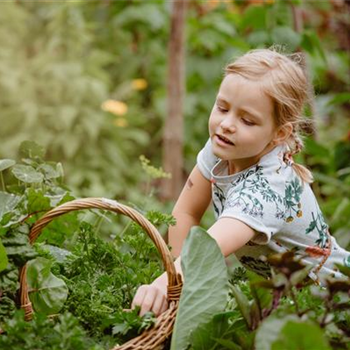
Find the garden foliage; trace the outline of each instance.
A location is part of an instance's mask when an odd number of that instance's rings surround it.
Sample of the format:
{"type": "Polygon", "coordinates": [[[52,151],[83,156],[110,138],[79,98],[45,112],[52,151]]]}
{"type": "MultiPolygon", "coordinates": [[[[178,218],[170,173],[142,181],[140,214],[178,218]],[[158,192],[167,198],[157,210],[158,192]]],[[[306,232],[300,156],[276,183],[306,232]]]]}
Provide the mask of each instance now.
{"type": "MultiPolygon", "coordinates": [[[[28,236],[31,227],[41,215],[56,206],[75,198],[66,184],[81,196],[103,195],[132,201],[161,231],[174,222],[170,216],[156,211],[145,212],[153,190],[152,181],[169,175],[151,166],[145,157],[141,157],[142,169],[136,161],[141,153],[159,164],[163,125],[166,114],[167,45],[169,34],[170,1],[134,1],[48,2],[38,5],[37,1],[17,1],[1,5],[0,60],[0,138],[0,232],[0,349],[106,349],[126,340],[154,324],[153,315],[138,318],[137,311],[126,312],[138,284],[151,282],[162,271],[155,248],[137,226],[121,218],[94,211],[86,213],[72,212],[56,219],[44,230],[34,246],[29,245],[28,236]],[[36,312],[32,321],[24,322],[24,312],[19,310],[19,268],[29,262],[28,278],[30,297],[36,312]],[[26,139],[36,140],[45,145],[53,162],[44,161],[44,148],[28,141],[17,147],[26,139]]],[[[305,139],[306,150],[299,160],[311,168],[316,180],[313,186],[332,233],[343,248],[350,249],[350,177],[349,92],[349,54],[347,37],[340,34],[350,30],[346,12],[333,1],[310,2],[292,1],[194,1],[189,2],[186,26],[186,79],[184,149],[186,172],[193,167],[195,156],[207,140],[207,122],[222,76],[222,67],[234,57],[252,48],[282,45],[287,52],[301,50],[305,53],[308,72],[316,93],[305,113],[315,121],[317,132],[305,139]],[[303,9],[303,27],[298,30],[295,26],[295,9],[303,9]]],[[[202,291],[193,277],[187,278],[174,335],[173,349],[213,350],[350,349],[349,277],[338,281],[330,280],[322,287],[304,281],[307,271],[291,254],[275,257],[272,280],[267,281],[238,267],[231,276],[226,306],[222,304],[223,288],[212,301],[213,316],[198,308],[192,322],[181,321],[182,317],[192,314],[193,302],[202,291]]],[[[208,237],[195,244],[197,231],[187,242],[187,248],[213,253],[213,261],[219,262],[222,257],[208,237]]],[[[204,261],[185,254],[183,264],[205,275],[208,269],[204,261]]],[[[214,292],[217,280],[208,278],[205,288],[214,292]]],[[[209,227],[212,218],[205,216],[203,223],[209,227]]],[[[159,208],[165,205],[152,200],[159,208]]]]}
{"type": "MultiPolygon", "coordinates": [[[[154,324],[154,318],[150,313],[140,319],[137,309],[129,312],[123,310],[129,308],[137,286],[152,282],[162,271],[159,255],[155,246],[138,225],[128,223],[123,232],[111,232],[108,240],[100,238],[98,229],[107,214],[94,212],[92,216],[95,220],[87,220],[87,215],[77,212],[72,212],[58,218],[45,228],[34,246],[29,245],[28,236],[31,226],[43,213],[58,205],[74,198],[62,183],[62,168],[60,164],[43,161],[44,150],[34,142],[24,142],[21,147],[22,157],[21,165],[11,160],[0,160],[1,172],[10,171],[17,181],[15,185],[8,185],[3,181],[3,187],[0,193],[1,222],[0,240],[1,244],[0,255],[1,266],[0,277],[0,327],[3,333],[0,337],[0,345],[13,349],[33,349],[37,340],[41,345],[40,349],[73,349],[76,342],[84,349],[111,347],[132,338],[154,324]],[[29,323],[24,322],[24,315],[18,308],[19,269],[28,262],[27,278],[30,299],[35,311],[34,320],[29,323]],[[28,333],[28,336],[16,337],[19,331],[28,333]],[[63,335],[67,327],[71,327],[69,334],[63,335]],[[68,341],[59,343],[60,336],[68,341]],[[51,314],[51,319],[44,319],[51,314]]],[[[145,216],[157,226],[173,224],[173,217],[150,210],[145,216]]]]}
{"type": "MultiPolygon", "coordinates": [[[[29,245],[28,236],[31,226],[45,211],[74,198],[62,182],[62,165],[43,161],[44,150],[35,143],[26,142],[21,145],[22,160],[20,164],[8,159],[0,161],[2,185],[0,196],[0,243],[0,312],[0,346],[13,349],[59,349],[106,349],[134,337],[154,324],[155,318],[151,313],[139,318],[137,309],[127,312],[137,287],[154,280],[162,271],[157,250],[137,224],[129,223],[119,232],[112,231],[104,240],[98,232],[101,222],[106,220],[106,213],[92,212],[90,217],[77,212],[72,212],[56,219],[44,229],[34,246],[29,245]],[[24,311],[19,311],[18,288],[19,269],[27,261],[29,266],[27,274],[30,298],[35,310],[34,319],[29,322],[24,321],[24,311]],[[11,172],[16,181],[8,185],[3,178],[3,172],[11,172]]],[[[272,269],[272,279],[266,280],[239,267],[235,268],[228,284],[227,272],[223,257],[215,241],[202,229],[198,227],[192,229],[185,243],[182,259],[185,281],[172,341],[171,349],[182,350],[232,349],[236,350],[271,349],[350,349],[350,269],[339,266],[345,279],[329,279],[320,287],[307,278],[310,267],[306,267],[290,252],[268,258],[272,269]]],[[[171,216],[154,211],[144,214],[157,226],[175,224],[171,216]]],[[[142,157],[143,168],[154,176],[166,176],[162,171],[153,167],[142,157]]]]}
{"type": "MultiPolygon", "coordinates": [[[[162,127],[167,114],[167,45],[169,36],[171,1],[156,1],[134,1],[50,2],[38,5],[37,1],[21,1],[2,4],[0,18],[4,25],[0,35],[1,50],[0,59],[0,103],[1,141],[0,158],[15,158],[20,143],[26,139],[36,140],[46,147],[51,159],[65,163],[66,183],[82,196],[106,195],[121,198],[140,197],[137,186],[143,179],[143,174],[137,171],[133,160],[143,153],[156,164],[161,162],[162,127]],[[109,100],[117,102],[113,108],[104,108],[109,100]]],[[[196,1],[189,1],[186,24],[186,94],[184,100],[184,160],[187,173],[193,166],[196,155],[207,139],[207,122],[222,76],[222,67],[234,57],[252,48],[281,44],[287,53],[301,49],[306,53],[309,75],[316,89],[314,118],[319,130],[319,141],[332,152],[336,143],[344,141],[350,124],[348,111],[349,53],[346,49],[346,37],[336,33],[346,33],[348,23],[344,17],[346,11],[331,1],[314,2],[288,1],[196,1]],[[296,31],[293,9],[302,9],[303,29],[296,31]]],[[[349,154],[341,149],[342,158],[349,154]]]]}
{"type": "Polygon", "coordinates": [[[229,287],[225,278],[212,278],[221,270],[221,276],[226,275],[224,260],[216,242],[203,229],[193,228],[185,244],[183,262],[185,283],[174,330],[171,349],[182,350],[188,349],[195,350],[273,350],[288,349],[313,350],[350,349],[350,268],[338,266],[345,276],[341,279],[327,278],[321,287],[307,277],[311,266],[305,267],[292,251],[272,256],[267,260],[272,267],[272,277],[268,280],[240,267],[235,268],[229,279],[229,287]],[[195,251],[199,257],[196,261],[189,253],[195,251]],[[208,256],[206,261],[199,256],[208,256]],[[226,296],[226,304],[221,298],[226,296]]]}

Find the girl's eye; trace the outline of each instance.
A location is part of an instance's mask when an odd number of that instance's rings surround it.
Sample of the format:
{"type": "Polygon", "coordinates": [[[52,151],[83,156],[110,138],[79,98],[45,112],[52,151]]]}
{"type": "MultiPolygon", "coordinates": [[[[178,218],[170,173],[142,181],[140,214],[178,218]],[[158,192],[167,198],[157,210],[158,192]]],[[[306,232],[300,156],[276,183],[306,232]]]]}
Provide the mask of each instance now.
{"type": "Polygon", "coordinates": [[[226,113],[228,110],[218,105],[217,106],[218,111],[222,113],[226,113]]]}
{"type": "Polygon", "coordinates": [[[242,120],[244,124],[246,124],[248,126],[254,126],[255,124],[256,123],[252,122],[249,120],[243,118],[242,120]]]}

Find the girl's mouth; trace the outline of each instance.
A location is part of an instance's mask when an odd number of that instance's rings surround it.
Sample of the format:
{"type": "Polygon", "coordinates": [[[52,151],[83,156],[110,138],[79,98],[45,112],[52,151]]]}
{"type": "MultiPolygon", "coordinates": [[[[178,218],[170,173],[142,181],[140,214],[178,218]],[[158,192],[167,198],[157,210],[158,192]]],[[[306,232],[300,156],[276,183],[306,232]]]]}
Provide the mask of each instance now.
{"type": "Polygon", "coordinates": [[[217,138],[222,142],[225,144],[230,145],[234,145],[234,143],[232,142],[227,138],[221,135],[217,134],[216,133],[217,138]]]}

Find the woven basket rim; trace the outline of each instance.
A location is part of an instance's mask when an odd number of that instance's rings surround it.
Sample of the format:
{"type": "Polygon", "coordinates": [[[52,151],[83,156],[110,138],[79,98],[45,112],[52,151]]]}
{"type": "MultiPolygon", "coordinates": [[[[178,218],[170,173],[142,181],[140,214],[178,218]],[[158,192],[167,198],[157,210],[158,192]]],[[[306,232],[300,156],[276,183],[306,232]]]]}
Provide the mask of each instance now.
{"type": "MultiPolygon", "coordinates": [[[[151,222],[136,210],[115,200],[104,198],[89,197],[73,200],[60,205],[50,210],[37,220],[31,229],[29,235],[30,244],[34,243],[44,228],[55,218],[70,212],[85,209],[99,209],[106,210],[125,215],[140,225],[152,240],[160,254],[162,259],[165,271],[168,277],[168,293],[169,309],[157,318],[155,327],[124,344],[120,346],[113,347],[113,350],[132,350],[136,349],[151,350],[163,343],[166,338],[171,334],[176,315],[180,295],[182,287],[181,275],[177,273],[171,253],[161,235],[151,222]]],[[[28,287],[26,279],[27,264],[20,269],[20,294],[21,306],[25,311],[25,316],[26,320],[30,320],[34,312],[32,305],[29,298],[28,287]]]]}

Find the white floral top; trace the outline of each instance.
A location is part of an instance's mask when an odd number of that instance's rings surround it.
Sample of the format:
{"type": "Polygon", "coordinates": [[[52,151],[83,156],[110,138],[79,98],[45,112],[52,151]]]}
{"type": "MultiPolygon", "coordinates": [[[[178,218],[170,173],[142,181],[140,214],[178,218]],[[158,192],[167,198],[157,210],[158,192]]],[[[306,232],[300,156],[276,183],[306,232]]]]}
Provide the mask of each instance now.
{"type": "Polygon", "coordinates": [[[328,226],[325,222],[314,194],[308,184],[301,181],[294,171],[289,161],[284,160],[284,154],[287,149],[285,145],[277,146],[269,153],[262,157],[258,163],[236,174],[228,175],[228,163],[214,156],[211,149],[211,141],[209,140],[197,156],[197,164],[202,174],[212,182],[212,200],[216,218],[231,217],[239,220],[245,223],[256,231],[255,237],[247,244],[235,253],[237,257],[243,265],[264,276],[270,276],[270,267],[267,262],[261,260],[261,256],[268,256],[273,253],[282,253],[288,251],[292,251],[301,256],[304,263],[315,266],[310,274],[311,278],[325,277],[330,275],[336,277],[341,276],[334,265],[336,263],[345,265],[350,267],[350,253],[339,246],[333,237],[329,235],[328,226]]]}

